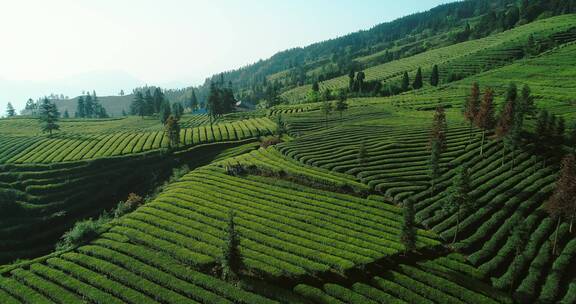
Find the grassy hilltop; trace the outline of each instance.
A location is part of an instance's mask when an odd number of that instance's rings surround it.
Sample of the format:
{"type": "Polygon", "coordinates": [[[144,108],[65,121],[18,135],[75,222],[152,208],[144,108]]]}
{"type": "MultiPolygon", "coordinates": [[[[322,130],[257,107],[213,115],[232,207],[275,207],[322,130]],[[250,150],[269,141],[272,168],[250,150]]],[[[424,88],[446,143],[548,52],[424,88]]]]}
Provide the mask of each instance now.
{"type": "MultiPolygon", "coordinates": [[[[463,16],[456,25],[441,27],[436,34],[397,33],[395,43],[377,42],[372,53],[363,48],[355,49],[354,60],[363,63],[355,72],[364,72],[366,83],[380,83],[381,92],[355,91],[348,75],[328,74],[315,85],[307,82],[284,86],[275,96],[287,101],[264,110],[220,115],[212,120],[208,114],[184,114],[179,121],[179,143],[173,147],[170,130],[156,116],[97,119],[60,119],[60,129],[50,136],[41,132],[36,116],[0,119],[0,264],[0,303],[458,303],[576,303],[576,233],[571,221],[574,210],[562,209],[563,217],[557,217],[550,209],[568,167],[562,159],[574,150],[576,86],[576,14],[548,14],[507,29],[456,42],[463,23],[482,24],[485,14],[463,16]],[[479,83],[481,100],[489,99],[488,87],[494,89],[494,125],[482,127],[477,110],[472,126],[466,116],[473,84],[479,83]],[[510,105],[518,112],[524,86],[529,85],[535,112],[526,114],[518,133],[504,130],[510,105]],[[406,73],[410,79],[407,90],[395,93],[385,89],[401,83],[406,73]],[[431,85],[432,67],[438,67],[439,85],[431,85]],[[428,41],[429,49],[415,51],[414,46],[428,41]],[[402,50],[402,56],[387,58],[387,52],[402,50]],[[517,97],[511,97],[510,83],[516,84],[517,97]],[[435,124],[444,112],[447,124],[435,124]],[[420,68],[423,85],[414,81],[420,68]]],[[[291,78],[290,70],[271,68],[264,74],[271,81],[291,78]]],[[[318,76],[326,62],[317,58],[302,72],[318,76]]],[[[239,94],[249,96],[243,79],[229,73],[239,94]]]]}

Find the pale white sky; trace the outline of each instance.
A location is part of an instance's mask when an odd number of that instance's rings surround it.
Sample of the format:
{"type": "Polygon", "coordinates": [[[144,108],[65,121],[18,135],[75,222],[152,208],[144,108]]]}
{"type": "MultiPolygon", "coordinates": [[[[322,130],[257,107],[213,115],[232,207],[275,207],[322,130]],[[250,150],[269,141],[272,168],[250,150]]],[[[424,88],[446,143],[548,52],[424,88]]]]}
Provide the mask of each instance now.
{"type": "Polygon", "coordinates": [[[29,96],[34,98],[53,92],[73,96],[81,94],[81,88],[94,89],[101,95],[115,94],[121,88],[128,92],[136,85],[149,84],[177,87],[196,85],[212,74],[236,68],[268,57],[279,51],[335,37],[372,26],[413,12],[425,10],[447,1],[437,0],[407,0],[403,1],[365,0],[355,1],[345,0],[213,0],[207,1],[185,0],[0,0],[0,115],[4,114],[5,104],[10,100],[19,110],[29,96]]]}

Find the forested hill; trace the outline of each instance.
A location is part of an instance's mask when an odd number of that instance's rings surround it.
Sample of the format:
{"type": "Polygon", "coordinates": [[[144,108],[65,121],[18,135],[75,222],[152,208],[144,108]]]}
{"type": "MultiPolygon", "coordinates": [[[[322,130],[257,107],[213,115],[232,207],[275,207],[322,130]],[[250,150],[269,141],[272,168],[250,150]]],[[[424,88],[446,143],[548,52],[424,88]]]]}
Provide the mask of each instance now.
{"type": "Polygon", "coordinates": [[[277,53],[270,58],[239,69],[218,74],[207,79],[204,85],[199,88],[199,98],[204,101],[211,81],[220,81],[223,74],[224,80],[232,83],[238,98],[255,103],[265,101],[269,106],[283,102],[278,96],[282,93],[296,87],[348,74],[351,71],[358,71],[372,66],[407,57],[433,49],[469,40],[477,39],[540,19],[552,16],[576,12],[576,0],[470,0],[441,5],[428,11],[407,16],[394,21],[380,24],[368,30],[361,31],[301,48],[296,48],[277,53]]]}

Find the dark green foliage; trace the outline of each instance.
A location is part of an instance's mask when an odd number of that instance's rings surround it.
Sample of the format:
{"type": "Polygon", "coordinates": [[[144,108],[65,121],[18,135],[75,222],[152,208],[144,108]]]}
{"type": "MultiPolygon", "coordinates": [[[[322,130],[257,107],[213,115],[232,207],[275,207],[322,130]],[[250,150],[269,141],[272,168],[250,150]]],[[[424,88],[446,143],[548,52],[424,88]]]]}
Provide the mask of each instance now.
{"type": "Polygon", "coordinates": [[[335,110],[340,113],[340,120],[342,120],[343,114],[343,112],[347,110],[348,109],[348,105],[346,101],[347,100],[347,96],[345,91],[344,90],[340,90],[338,95],[338,99],[336,103],[335,110]]]}
{"type": "Polygon", "coordinates": [[[324,101],[321,110],[325,117],[325,122],[327,128],[328,126],[328,117],[331,113],[333,109],[332,103],[329,101],[324,101]]]}
{"type": "Polygon", "coordinates": [[[7,108],[6,112],[8,117],[12,117],[15,116],[15,110],[11,103],[9,102],[8,101],[7,108]]]}
{"type": "Polygon", "coordinates": [[[68,110],[66,109],[63,115],[63,118],[69,118],[70,117],[69,114],[68,110]]]}
{"type": "Polygon", "coordinates": [[[60,115],[55,104],[46,98],[45,97],[40,106],[39,111],[39,118],[42,132],[47,133],[51,136],[54,130],[59,130],[59,126],[57,123],[59,119],[60,115]]]}
{"type": "Polygon", "coordinates": [[[317,92],[319,92],[320,88],[319,90],[319,85],[318,81],[315,81],[312,86],[312,91],[317,92]]]}
{"type": "Polygon", "coordinates": [[[150,116],[157,112],[156,106],[155,103],[156,102],[152,94],[150,89],[146,89],[144,92],[144,99],[145,115],[150,116]]]}
{"type": "Polygon", "coordinates": [[[404,72],[402,80],[401,87],[402,91],[408,91],[410,83],[410,81],[409,76],[407,72],[404,72]]]}
{"type": "Polygon", "coordinates": [[[418,68],[415,78],[415,79],[413,83],[413,88],[414,90],[418,90],[418,89],[422,88],[423,84],[422,72],[421,68],[418,68]]]}
{"type": "Polygon", "coordinates": [[[192,89],[191,92],[190,98],[188,101],[187,105],[191,110],[193,112],[197,110],[198,110],[199,106],[198,100],[194,89],[192,89]]]}
{"type": "Polygon", "coordinates": [[[177,147],[180,143],[180,129],[179,120],[173,115],[169,115],[165,122],[165,133],[168,138],[168,141],[169,149],[173,149],[177,147]]]}
{"type": "Polygon", "coordinates": [[[172,113],[175,117],[175,118],[179,120],[183,114],[184,110],[184,108],[180,102],[176,102],[172,104],[171,114],[172,113]]]}
{"type": "Polygon", "coordinates": [[[63,250],[71,248],[85,243],[97,237],[101,231],[102,225],[109,221],[109,217],[104,216],[96,220],[90,219],[78,222],[74,226],[74,227],[63,235],[60,242],[57,244],[56,249],[59,250],[63,250]]]}
{"type": "Polygon", "coordinates": [[[168,100],[166,100],[162,102],[160,106],[159,117],[161,122],[165,125],[169,117],[172,115],[170,103],[168,100]]]}
{"type": "Polygon", "coordinates": [[[132,100],[131,109],[131,114],[134,115],[138,115],[142,117],[146,114],[146,106],[142,92],[138,91],[135,94],[133,102],[132,100]]]}
{"type": "Polygon", "coordinates": [[[443,206],[444,210],[448,213],[456,213],[456,229],[452,243],[455,243],[458,237],[461,216],[468,213],[472,207],[472,201],[469,195],[471,190],[469,169],[465,166],[463,166],[458,169],[458,174],[454,177],[452,185],[448,190],[448,194],[443,206]]]}
{"type": "Polygon", "coordinates": [[[415,218],[415,214],[414,203],[409,199],[404,201],[403,206],[403,218],[401,234],[400,238],[402,243],[404,246],[406,251],[413,251],[416,247],[416,235],[415,218]]]}
{"type": "Polygon", "coordinates": [[[438,86],[439,84],[439,69],[437,65],[434,65],[432,71],[430,78],[430,84],[433,86],[438,86]]]}
{"type": "MultiPolygon", "coordinates": [[[[159,113],[161,110],[162,104],[166,101],[165,98],[164,94],[160,88],[155,88],[153,93],[151,105],[147,106],[149,107],[149,115],[151,115],[154,113],[159,113]]],[[[145,98],[148,105],[149,104],[150,104],[149,98],[147,94],[145,98]]],[[[146,91],[149,92],[149,90],[146,91]]]]}
{"type": "Polygon", "coordinates": [[[226,238],[225,247],[223,248],[222,271],[222,276],[224,280],[229,281],[235,281],[237,280],[243,265],[242,259],[239,248],[240,244],[240,239],[237,233],[235,225],[235,213],[231,210],[228,215],[228,224],[226,232],[226,238]]]}
{"type": "Polygon", "coordinates": [[[431,146],[431,154],[429,164],[429,170],[430,182],[432,190],[431,193],[433,194],[435,190],[435,181],[440,175],[440,160],[442,148],[441,149],[441,144],[437,139],[433,139],[431,146]]]}

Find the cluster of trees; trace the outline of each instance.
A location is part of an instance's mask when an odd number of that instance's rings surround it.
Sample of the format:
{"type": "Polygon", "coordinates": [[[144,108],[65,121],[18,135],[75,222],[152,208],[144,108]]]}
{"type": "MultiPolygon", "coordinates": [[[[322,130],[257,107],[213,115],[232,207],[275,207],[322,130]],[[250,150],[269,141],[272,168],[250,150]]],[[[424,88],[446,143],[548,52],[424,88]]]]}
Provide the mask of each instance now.
{"type": "MultiPolygon", "coordinates": [[[[323,102],[321,110],[325,117],[325,124],[328,128],[328,119],[330,114],[334,111],[339,112],[340,116],[340,123],[343,119],[343,112],[348,109],[347,99],[347,95],[345,90],[339,90],[338,98],[334,106],[331,102],[332,98],[323,98],[323,102]]],[[[325,90],[327,91],[329,92],[329,90],[325,90]]]]}
{"type": "Polygon", "coordinates": [[[171,104],[169,100],[165,96],[161,88],[156,87],[152,93],[150,89],[145,90],[143,94],[142,90],[135,91],[134,98],[131,104],[131,114],[141,116],[141,117],[157,115],[162,123],[165,125],[170,115],[174,115],[175,119],[179,119],[185,110],[182,104],[178,102],[171,104]]]}
{"type": "Polygon", "coordinates": [[[224,81],[223,74],[220,81],[211,83],[210,87],[210,91],[207,100],[206,107],[212,123],[213,119],[222,115],[233,112],[235,109],[236,99],[234,95],[231,82],[230,81],[226,87],[224,81]]]}
{"type": "MultiPolygon", "coordinates": [[[[98,98],[94,90],[92,94],[88,92],[84,95],[78,97],[77,105],[77,109],[75,113],[75,118],[107,118],[108,115],[104,107],[99,103],[98,98]]],[[[66,111],[65,113],[65,117],[68,116],[66,111]]]]}

